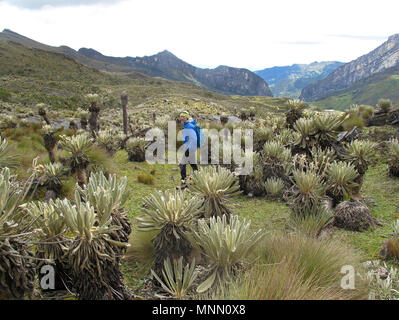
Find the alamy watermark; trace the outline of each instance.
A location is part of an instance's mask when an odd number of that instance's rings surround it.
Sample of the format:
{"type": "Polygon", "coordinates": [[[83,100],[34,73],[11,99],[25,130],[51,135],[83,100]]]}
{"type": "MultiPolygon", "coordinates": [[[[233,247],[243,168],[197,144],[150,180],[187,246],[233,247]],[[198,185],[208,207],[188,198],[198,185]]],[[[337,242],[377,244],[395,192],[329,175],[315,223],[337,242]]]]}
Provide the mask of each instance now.
{"type": "Polygon", "coordinates": [[[237,128],[231,131],[226,128],[220,130],[212,129],[201,129],[202,133],[199,151],[199,160],[197,153],[197,136],[193,129],[183,129],[178,132],[176,122],[170,120],[168,123],[167,138],[164,131],[158,128],[151,129],[146,133],[145,139],[152,142],[146,149],[145,159],[150,164],[160,163],[161,164],[181,164],[184,157],[191,163],[194,161],[200,164],[229,165],[234,163],[238,168],[234,171],[238,175],[247,175],[251,173],[253,168],[253,130],[237,128]],[[186,142],[177,149],[177,141],[181,141],[186,137],[186,142]],[[185,157],[186,150],[190,155],[185,157]],[[168,152],[166,157],[166,143],[168,152]]]}

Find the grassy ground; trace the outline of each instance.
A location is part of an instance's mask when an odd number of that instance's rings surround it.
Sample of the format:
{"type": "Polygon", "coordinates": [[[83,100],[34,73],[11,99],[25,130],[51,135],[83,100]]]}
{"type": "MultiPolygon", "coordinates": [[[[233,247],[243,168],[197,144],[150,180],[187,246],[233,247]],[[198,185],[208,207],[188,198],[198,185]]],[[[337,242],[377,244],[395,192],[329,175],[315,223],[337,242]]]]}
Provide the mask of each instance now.
{"type": "MultiPolygon", "coordinates": [[[[386,165],[381,164],[369,169],[366,175],[362,191],[363,196],[371,198],[377,205],[370,207],[372,213],[382,225],[372,230],[368,230],[361,232],[354,232],[343,230],[335,230],[333,236],[351,244],[361,252],[365,260],[372,260],[378,258],[378,252],[384,242],[389,238],[392,231],[390,225],[399,215],[399,181],[388,177],[386,165]]],[[[179,173],[176,165],[150,165],[146,163],[128,163],[125,151],[119,151],[115,158],[119,174],[127,176],[131,195],[127,203],[126,208],[131,219],[140,214],[140,205],[143,197],[155,189],[163,190],[176,187],[179,183],[179,173]],[[155,169],[155,185],[143,185],[137,181],[137,176],[142,173],[148,173],[155,169]]],[[[268,231],[284,229],[289,215],[289,210],[286,204],[280,201],[274,201],[263,198],[252,198],[242,195],[233,200],[234,212],[245,218],[251,219],[253,228],[263,228],[268,231]]],[[[124,262],[122,269],[128,285],[133,288],[138,289],[143,283],[143,275],[138,272],[138,266],[133,263],[124,262]]],[[[391,264],[399,266],[398,262],[390,262],[391,264]]]]}
{"type": "MultiPolygon", "coordinates": [[[[337,230],[333,233],[333,237],[340,238],[359,250],[366,260],[377,259],[379,250],[384,242],[391,237],[391,224],[394,220],[399,218],[399,180],[388,177],[387,166],[383,163],[383,158],[378,156],[379,164],[369,169],[365,176],[362,192],[363,197],[371,199],[376,205],[370,205],[371,212],[379,221],[381,225],[373,230],[368,230],[361,232],[353,232],[342,230],[337,230]]],[[[180,173],[177,165],[167,164],[163,165],[159,164],[151,165],[145,162],[139,163],[129,162],[127,152],[121,149],[112,158],[100,159],[99,162],[106,162],[108,167],[120,176],[126,176],[128,180],[128,190],[130,194],[125,207],[129,217],[134,225],[134,218],[141,214],[140,208],[143,198],[155,190],[175,189],[180,183],[180,173]],[[154,177],[153,184],[145,184],[138,181],[138,175],[147,174],[154,177]]],[[[264,198],[252,198],[242,195],[235,198],[231,203],[234,213],[251,220],[253,229],[263,228],[268,231],[279,230],[286,228],[286,223],[289,216],[289,209],[284,202],[268,200],[264,198]]],[[[14,129],[3,133],[14,147],[14,153],[20,154],[21,166],[16,169],[19,176],[24,177],[28,175],[28,170],[34,157],[39,156],[39,162],[48,163],[48,155],[44,148],[42,138],[39,129],[30,128],[20,131],[14,129]]],[[[124,261],[122,267],[126,282],[132,288],[137,290],[142,287],[144,279],[148,274],[148,270],[144,270],[136,263],[124,261]]],[[[72,190],[75,180],[71,177],[67,182],[67,188],[72,190]]],[[[72,191],[64,195],[73,195],[72,191]]],[[[192,168],[187,168],[189,174],[192,168]]],[[[138,231],[133,230],[133,234],[138,231]]]]}

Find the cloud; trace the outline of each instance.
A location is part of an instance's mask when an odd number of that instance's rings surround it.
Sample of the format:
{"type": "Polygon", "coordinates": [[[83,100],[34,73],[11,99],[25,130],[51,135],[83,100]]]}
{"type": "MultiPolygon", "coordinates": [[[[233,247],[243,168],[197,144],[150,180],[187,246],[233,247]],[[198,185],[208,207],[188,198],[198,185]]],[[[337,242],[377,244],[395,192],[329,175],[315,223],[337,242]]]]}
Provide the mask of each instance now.
{"type": "Polygon", "coordinates": [[[387,36],[371,36],[365,35],[367,36],[361,35],[342,34],[331,34],[326,36],[330,37],[345,38],[356,40],[386,40],[387,38],[387,36]]]}
{"type": "Polygon", "coordinates": [[[278,44],[293,45],[319,45],[324,43],[320,41],[286,41],[284,42],[278,42],[278,44]]]}
{"type": "Polygon", "coordinates": [[[6,3],[13,6],[26,9],[40,9],[46,6],[61,7],[86,5],[103,4],[107,4],[111,5],[124,0],[11,0],[0,0],[0,3],[6,3]]]}

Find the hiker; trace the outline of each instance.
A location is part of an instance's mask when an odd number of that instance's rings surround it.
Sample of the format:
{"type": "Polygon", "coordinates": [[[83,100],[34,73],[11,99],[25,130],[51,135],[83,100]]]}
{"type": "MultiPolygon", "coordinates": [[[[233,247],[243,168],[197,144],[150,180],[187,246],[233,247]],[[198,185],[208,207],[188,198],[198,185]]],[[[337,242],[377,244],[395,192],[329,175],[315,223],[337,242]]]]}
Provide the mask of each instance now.
{"type": "Polygon", "coordinates": [[[196,157],[196,150],[198,146],[196,126],[196,120],[192,119],[187,111],[180,112],[180,121],[184,124],[184,128],[182,132],[182,141],[184,142],[185,152],[180,161],[179,164],[182,181],[183,186],[186,181],[186,167],[189,163],[194,171],[198,170],[197,162],[196,157]]]}

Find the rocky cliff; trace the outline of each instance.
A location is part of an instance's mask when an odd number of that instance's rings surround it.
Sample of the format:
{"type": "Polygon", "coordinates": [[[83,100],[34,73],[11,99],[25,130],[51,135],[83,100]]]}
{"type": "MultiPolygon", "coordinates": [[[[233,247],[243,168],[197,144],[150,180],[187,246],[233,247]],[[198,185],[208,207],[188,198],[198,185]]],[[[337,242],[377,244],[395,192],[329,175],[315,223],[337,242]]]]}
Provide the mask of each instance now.
{"type": "Polygon", "coordinates": [[[319,100],[334,93],[336,91],[347,88],[356,82],[367,78],[375,74],[398,65],[399,65],[399,34],[394,35],[389,37],[387,41],[369,53],[360,57],[357,59],[343,65],[330,74],[325,78],[319,81],[313,83],[304,88],[301,93],[300,99],[307,101],[312,101],[319,100]]]}

